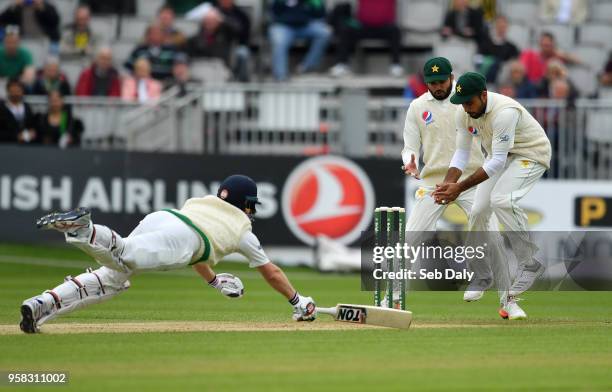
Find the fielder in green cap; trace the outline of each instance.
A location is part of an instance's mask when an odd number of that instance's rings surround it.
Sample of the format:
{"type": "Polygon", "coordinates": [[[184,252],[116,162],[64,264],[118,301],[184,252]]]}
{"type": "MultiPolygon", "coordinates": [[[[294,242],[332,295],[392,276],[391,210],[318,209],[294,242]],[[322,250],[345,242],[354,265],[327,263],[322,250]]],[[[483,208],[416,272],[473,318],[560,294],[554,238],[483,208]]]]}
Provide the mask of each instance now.
{"type": "MultiPolygon", "coordinates": [[[[406,230],[415,234],[409,238],[416,244],[421,243],[419,233],[427,234],[435,231],[437,220],[441,218],[448,206],[436,204],[431,194],[435,189],[435,185],[441,183],[450,163],[455,147],[456,132],[455,127],[455,116],[458,108],[450,102],[450,96],[454,89],[454,78],[450,61],[442,56],[428,59],[423,68],[423,74],[428,90],[410,103],[406,116],[403,134],[404,146],[402,151],[403,169],[406,174],[420,181],[407,222],[406,230]],[[423,166],[419,168],[419,161],[423,161],[423,166]]],[[[476,189],[460,194],[455,202],[467,215],[471,209],[476,189]]],[[[484,158],[479,148],[475,143],[467,168],[471,172],[482,166],[484,158]]],[[[464,294],[464,301],[477,301],[483,294],[469,287],[464,294]]],[[[492,281],[492,272],[485,270],[481,276],[477,276],[474,281],[492,281]]],[[[496,218],[492,217],[491,227],[499,226],[496,218]]],[[[385,298],[382,305],[388,306],[385,298]]],[[[415,265],[414,270],[419,270],[415,265]]]]}
{"type": "MultiPolygon", "coordinates": [[[[543,128],[523,106],[512,98],[496,93],[487,91],[485,78],[477,72],[467,72],[458,79],[451,102],[459,105],[455,124],[457,132],[456,149],[443,182],[432,192],[436,203],[444,205],[456,199],[463,193],[476,188],[474,204],[469,217],[469,230],[487,234],[490,218],[494,212],[507,231],[518,232],[509,237],[519,266],[514,282],[506,288],[505,283],[509,276],[509,269],[495,270],[495,284],[499,290],[507,289],[507,296],[501,299],[500,317],[511,319],[523,319],[527,317],[525,312],[517,305],[515,297],[525,292],[544,271],[544,266],[534,256],[537,249],[528,236],[526,215],[517,203],[528,193],[550,165],[551,145],[543,128]],[[462,180],[470,155],[475,152],[473,141],[478,140],[488,156],[483,165],[462,180]]],[[[470,267],[474,273],[482,267],[483,263],[471,263],[470,267]]],[[[497,238],[490,238],[484,241],[491,244],[498,243],[497,238]]],[[[502,254],[505,260],[510,259],[509,255],[502,254]]]]}

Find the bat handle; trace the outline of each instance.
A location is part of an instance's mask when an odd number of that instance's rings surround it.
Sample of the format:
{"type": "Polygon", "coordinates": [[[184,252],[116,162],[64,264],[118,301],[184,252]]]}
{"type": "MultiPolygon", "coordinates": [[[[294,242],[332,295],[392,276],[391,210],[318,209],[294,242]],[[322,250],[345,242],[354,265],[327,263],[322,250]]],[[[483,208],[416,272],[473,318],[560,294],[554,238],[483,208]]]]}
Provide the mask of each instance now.
{"type": "Polygon", "coordinates": [[[330,315],[334,317],[337,315],[337,307],[331,307],[327,308],[321,307],[317,307],[316,309],[318,313],[321,313],[330,315]]]}

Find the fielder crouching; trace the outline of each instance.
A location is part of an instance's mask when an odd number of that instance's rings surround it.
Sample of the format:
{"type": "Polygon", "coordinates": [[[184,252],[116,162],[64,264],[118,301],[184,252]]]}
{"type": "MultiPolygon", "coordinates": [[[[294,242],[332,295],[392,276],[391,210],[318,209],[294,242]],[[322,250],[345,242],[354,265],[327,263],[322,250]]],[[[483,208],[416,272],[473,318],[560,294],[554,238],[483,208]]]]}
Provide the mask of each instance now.
{"type": "Polygon", "coordinates": [[[269,260],[253,232],[251,223],[256,212],[257,196],[257,186],[253,180],[243,175],[234,175],[227,178],[221,183],[217,195],[188,199],[181,210],[166,210],[149,213],[125,239],[106,226],[93,224],[89,209],[79,208],[66,212],[46,215],[37,221],[37,227],[44,229],[54,229],[64,233],[67,241],[94,258],[102,267],[95,270],[90,269],[75,277],[67,276],[63,284],[24,301],[21,307],[20,329],[27,333],[37,333],[42,324],[56,317],[86,306],[109,299],[130,287],[129,278],[134,274],[147,271],[175,269],[190,265],[213,287],[227,297],[238,298],[243,295],[244,287],[239,278],[227,273],[216,274],[211,267],[228,254],[239,252],[248,258],[250,267],[257,268],[269,285],[286,297],[293,308],[293,319],[297,321],[312,321],[315,317],[315,304],[312,298],[302,296],[295,290],[283,271],[269,260]]]}

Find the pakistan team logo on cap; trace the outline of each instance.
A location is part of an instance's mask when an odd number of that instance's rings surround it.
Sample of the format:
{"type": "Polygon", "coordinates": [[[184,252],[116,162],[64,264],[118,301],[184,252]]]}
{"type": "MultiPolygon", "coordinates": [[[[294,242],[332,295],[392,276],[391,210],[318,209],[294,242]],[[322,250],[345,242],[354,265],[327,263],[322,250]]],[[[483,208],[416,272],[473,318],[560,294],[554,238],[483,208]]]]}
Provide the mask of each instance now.
{"type": "Polygon", "coordinates": [[[432,72],[437,73],[439,72],[439,66],[438,66],[434,64],[432,67],[432,72]]]}
{"type": "Polygon", "coordinates": [[[461,93],[462,88],[461,85],[458,84],[456,87],[456,91],[457,93],[461,93]]]}

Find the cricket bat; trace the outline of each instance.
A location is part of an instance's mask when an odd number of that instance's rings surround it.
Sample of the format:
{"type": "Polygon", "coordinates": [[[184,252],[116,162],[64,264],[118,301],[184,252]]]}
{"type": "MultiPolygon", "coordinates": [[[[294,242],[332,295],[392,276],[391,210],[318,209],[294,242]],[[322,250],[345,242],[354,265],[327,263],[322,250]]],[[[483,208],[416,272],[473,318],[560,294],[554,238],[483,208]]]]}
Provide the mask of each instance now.
{"type": "Polygon", "coordinates": [[[326,308],[317,307],[317,312],[330,315],[334,317],[336,321],[379,326],[402,329],[408,329],[412,320],[412,312],[389,308],[361,305],[343,304],[339,304],[334,307],[326,308]]]}

